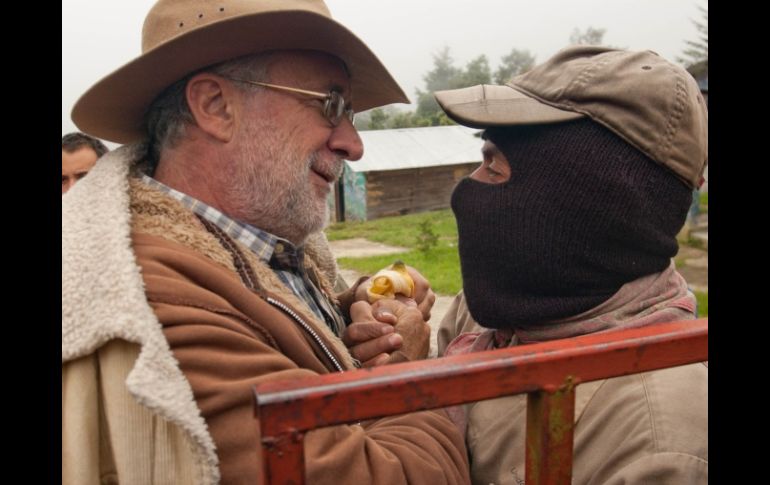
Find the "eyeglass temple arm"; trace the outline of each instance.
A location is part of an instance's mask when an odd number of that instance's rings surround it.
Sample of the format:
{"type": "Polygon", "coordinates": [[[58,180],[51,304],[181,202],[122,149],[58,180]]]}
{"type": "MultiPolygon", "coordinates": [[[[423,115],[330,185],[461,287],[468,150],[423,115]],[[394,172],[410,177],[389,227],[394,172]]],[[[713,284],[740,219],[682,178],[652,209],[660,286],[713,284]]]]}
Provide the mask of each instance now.
{"type": "Polygon", "coordinates": [[[312,91],[302,89],[283,86],[267,83],[247,80],[232,78],[232,80],[276,89],[303,94],[314,96],[322,98],[327,98],[328,94],[312,91]]]}

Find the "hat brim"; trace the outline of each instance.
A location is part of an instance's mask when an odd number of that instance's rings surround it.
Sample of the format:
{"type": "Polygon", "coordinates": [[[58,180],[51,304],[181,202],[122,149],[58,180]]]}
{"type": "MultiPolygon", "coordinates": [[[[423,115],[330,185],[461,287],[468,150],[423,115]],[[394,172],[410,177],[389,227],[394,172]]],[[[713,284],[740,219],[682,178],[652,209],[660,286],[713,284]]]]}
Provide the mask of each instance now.
{"type": "Polygon", "coordinates": [[[150,50],[102,79],[82,95],[73,107],[72,118],[76,126],[83,131],[100,138],[120,143],[138,141],[146,136],[143,120],[146,111],[151,103],[164,89],[185,76],[199,69],[241,56],[272,50],[312,50],[324,52],[340,58],[346,65],[351,77],[351,89],[354,99],[354,107],[357,112],[392,103],[409,103],[408,98],[376,56],[360,39],[339,23],[327,17],[312,12],[297,10],[283,10],[235,17],[192,30],[186,35],[179,36],[150,50]]]}
{"type": "Polygon", "coordinates": [[[477,85],[471,87],[451,90],[437,91],[434,95],[438,103],[448,116],[460,124],[471,127],[478,128],[497,126],[524,125],[558,123],[583,118],[585,114],[560,109],[547,105],[509,86],[489,85],[477,85]]]}

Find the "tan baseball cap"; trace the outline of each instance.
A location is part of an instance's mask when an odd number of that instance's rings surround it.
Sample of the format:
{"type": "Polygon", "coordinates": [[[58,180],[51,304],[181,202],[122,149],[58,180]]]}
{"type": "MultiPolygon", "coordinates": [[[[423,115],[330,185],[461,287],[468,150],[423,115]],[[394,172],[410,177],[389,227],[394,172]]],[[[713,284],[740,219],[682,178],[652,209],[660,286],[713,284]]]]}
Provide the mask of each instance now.
{"type": "Polygon", "coordinates": [[[486,85],[436,92],[436,100],[450,118],[465,126],[480,127],[558,123],[587,116],[611,130],[652,159],[671,170],[691,187],[699,187],[708,157],[708,118],[706,104],[693,77],[683,68],[668,61],[651,51],[634,52],[595,46],[571,46],[560,51],[546,62],[514,78],[504,86],[486,85]]]}

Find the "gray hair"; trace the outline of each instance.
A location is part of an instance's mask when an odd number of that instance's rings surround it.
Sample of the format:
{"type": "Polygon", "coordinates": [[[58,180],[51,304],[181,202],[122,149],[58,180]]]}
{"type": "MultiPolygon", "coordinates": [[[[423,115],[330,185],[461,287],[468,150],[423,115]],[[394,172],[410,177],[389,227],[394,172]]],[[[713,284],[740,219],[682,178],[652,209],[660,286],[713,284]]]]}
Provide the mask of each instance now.
{"type": "MultiPolygon", "coordinates": [[[[163,150],[173,148],[184,135],[188,125],[193,125],[195,122],[186,100],[185,91],[187,84],[192,77],[201,72],[210,72],[226,78],[236,78],[264,82],[269,82],[269,67],[273,52],[265,52],[241,57],[201,69],[188,75],[165,89],[151,104],[145,116],[145,124],[148,136],[148,150],[146,164],[142,169],[146,173],[152,175],[156,168],[163,150]]],[[[244,90],[258,88],[257,86],[238,83],[238,89],[244,90]]]]}

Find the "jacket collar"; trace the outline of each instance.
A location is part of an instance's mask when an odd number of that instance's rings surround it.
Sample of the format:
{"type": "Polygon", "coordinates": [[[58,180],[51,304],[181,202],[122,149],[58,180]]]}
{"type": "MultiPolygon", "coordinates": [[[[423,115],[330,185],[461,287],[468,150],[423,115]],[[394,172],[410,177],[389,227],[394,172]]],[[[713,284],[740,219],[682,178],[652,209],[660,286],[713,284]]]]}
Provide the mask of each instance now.
{"type": "Polygon", "coordinates": [[[139,357],[126,379],[126,387],[137,402],[184,429],[192,438],[197,457],[209,472],[208,482],[218,482],[217,458],[214,444],[194,399],[191,389],[172,354],[162,333],[161,326],[145,298],[143,281],[131,247],[131,223],[129,181],[130,166],[147,152],[143,145],[128,145],[119,148],[101,158],[88,175],[62,198],[62,364],[90,354],[111,339],[122,339],[141,345],[139,357]]]}

